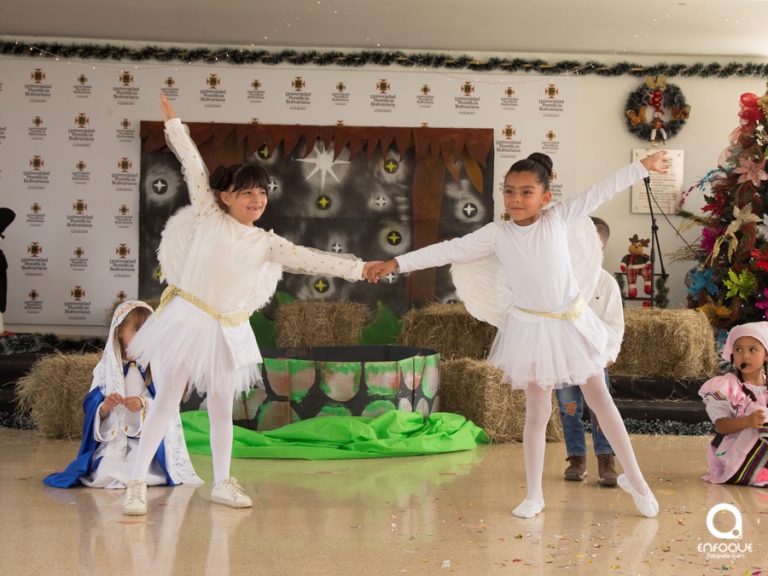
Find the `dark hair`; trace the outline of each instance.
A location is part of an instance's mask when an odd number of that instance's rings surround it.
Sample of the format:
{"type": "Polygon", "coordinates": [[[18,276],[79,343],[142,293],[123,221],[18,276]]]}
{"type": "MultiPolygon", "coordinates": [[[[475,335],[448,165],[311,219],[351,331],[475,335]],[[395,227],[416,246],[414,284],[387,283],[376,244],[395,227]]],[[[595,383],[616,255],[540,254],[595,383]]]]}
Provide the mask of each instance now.
{"type": "Polygon", "coordinates": [[[221,201],[220,194],[223,191],[234,192],[236,193],[242,190],[258,188],[265,190],[268,194],[269,188],[269,175],[265,168],[255,163],[247,163],[245,164],[238,164],[227,167],[219,165],[209,177],[209,186],[214,192],[219,207],[226,212],[227,206],[221,201]]]}
{"type": "Polygon", "coordinates": [[[590,217],[596,228],[598,233],[604,244],[606,244],[610,236],[610,230],[609,226],[606,221],[598,217],[590,217]]]}
{"type": "Polygon", "coordinates": [[[545,154],[536,152],[531,154],[525,159],[515,162],[506,174],[515,173],[529,172],[535,175],[537,183],[543,185],[545,192],[549,190],[549,185],[553,167],[553,163],[550,157],[545,154]]]}

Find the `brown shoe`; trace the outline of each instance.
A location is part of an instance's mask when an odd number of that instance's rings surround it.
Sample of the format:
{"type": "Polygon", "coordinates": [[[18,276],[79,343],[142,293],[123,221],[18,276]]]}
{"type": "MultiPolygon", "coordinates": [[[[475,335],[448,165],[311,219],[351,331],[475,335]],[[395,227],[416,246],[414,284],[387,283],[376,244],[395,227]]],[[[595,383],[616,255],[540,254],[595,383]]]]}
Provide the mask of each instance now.
{"type": "Polygon", "coordinates": [[[598,483],[603,486],[613,487],[617,485],[618,474],[615,470],[614,463],[614,456],[611,454],[603,454],[597,455],[598,465],[598,483]]]}
{"type": "Polygon", "coordinates": [[[586,474],[586,458],[581,456],[571,456],[566,459],[570,464],[568,468],[565,470],[564,477],[565,481],[582,481],[586,474]]]}

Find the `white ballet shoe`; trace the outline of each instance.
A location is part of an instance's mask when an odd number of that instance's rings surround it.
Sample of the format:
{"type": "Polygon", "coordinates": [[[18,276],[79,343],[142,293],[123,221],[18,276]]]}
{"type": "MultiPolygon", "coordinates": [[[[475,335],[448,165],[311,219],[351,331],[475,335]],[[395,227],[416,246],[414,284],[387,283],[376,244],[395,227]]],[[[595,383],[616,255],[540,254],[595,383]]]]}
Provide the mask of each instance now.
{"type": "Polygon", "coordinates": [[[649,488],[648,493],[644,496],[639,494],[632,486],[625,474],[620,474],[617,479],[617,483],[623,490],[631,495],[637,508],[642,515],[649,518],[653,518],[657,516],[659,509],[658,503],[649,488]]]}
{"type": "Polygon", "coordinates": [[[545,505],[544,500],[537,502],[526,499],[512,511],[512,514],[517,517],[524,518],[532,518],[540,513],[544,509],[545,505]]]}

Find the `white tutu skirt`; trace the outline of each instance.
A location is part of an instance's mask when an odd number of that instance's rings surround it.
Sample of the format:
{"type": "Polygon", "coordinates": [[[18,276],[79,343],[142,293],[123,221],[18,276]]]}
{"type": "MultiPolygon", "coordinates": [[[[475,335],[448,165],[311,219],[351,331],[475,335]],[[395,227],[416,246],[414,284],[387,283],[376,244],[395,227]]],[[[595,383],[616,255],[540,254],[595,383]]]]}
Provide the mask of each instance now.
{"type": "Polygon", "coordinates": [[[219,321],[180,297],[174,297],[161,311],[158,317],[150,316],[133,338],[127,350],[128,354],[142,366],[151,366],[155,386],[160,390],[168,378],[183,378],[189,381],[190,389],[194,388],[202,396],[206,394],[222,394],[233,396],[257,386],[261,387],[260,364],[262,359],[252,330],[248,322],[226,330],[235,331],[236,350],[230,350],[233,339],[230,332],[229,343],[219,321]],[[241,367],[235,368],[233,352],[241,359],[241,367]]]}
{"type": "Polygon", "coordinates": [[[590,377],[604,378],[604,368],[610,360],[605,343],[618,336],[599,320],[588,307],[575,323],[562,319],[555,319],[531,315],[512,308],[505,317],[503,327],[498,332],[487,361],[503,371],[503,382],[510,384],[516,389],[525,389],[532,383],[546,390],[585,384],[590,377]]]}

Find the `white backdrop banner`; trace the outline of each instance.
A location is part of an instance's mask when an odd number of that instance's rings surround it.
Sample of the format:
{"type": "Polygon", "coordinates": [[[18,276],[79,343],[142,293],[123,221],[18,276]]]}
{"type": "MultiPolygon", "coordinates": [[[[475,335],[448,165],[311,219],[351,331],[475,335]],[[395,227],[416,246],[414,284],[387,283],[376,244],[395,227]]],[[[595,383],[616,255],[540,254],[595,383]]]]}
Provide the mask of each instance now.
{"type": "Polygon", "coordinates": [[[245,123],[368,126],[427,126],[437,128],[492,128],[495,135],[494,158],[497,206],[506,170],[513,162],[539,150],[554,158],[553,194],[556,200],[572,195],[576,174],[578,79],[566,77],[518,76],[476,73],[395,72],[342,69],[284,69],[197,65],[112,65],[17,58],[0,58],[0,205],[17,213],[1,246],[9,263],[6,324],[103,325],[106,310],[116,298],[137,297],[138,290],[140,143],[139,128],[141,120],[159,120],[159,92],[165,92],[183,121],[245,123]]]}

